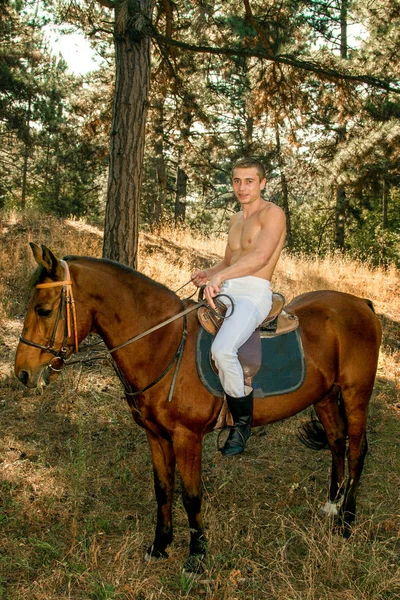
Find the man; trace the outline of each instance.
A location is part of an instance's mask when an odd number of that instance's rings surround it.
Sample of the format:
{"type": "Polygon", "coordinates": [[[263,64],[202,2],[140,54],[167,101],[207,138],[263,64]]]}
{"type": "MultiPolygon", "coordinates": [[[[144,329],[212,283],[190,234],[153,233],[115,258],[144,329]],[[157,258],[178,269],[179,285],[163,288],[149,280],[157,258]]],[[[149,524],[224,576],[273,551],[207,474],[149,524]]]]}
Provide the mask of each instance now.
{"type": "MultiPolygon", "coordinates": [[[[229,224],[228,239],[224,259],[209,269],[195,271],[192,276],[192,281],[198,286],[206,284],[204,295],[210,306],[215,308],[213,298],[221,292],[232,297],[234,304],[234,313],[224,321],[216,336],[212,345],[212,353],[234,422],[225,445],[222,450],[222,455],[229,456],[243,452],[247,441],[250,435],[253,411],[253,389],[244,385],[244,376],[238,357],[238,350],[268,315],[272,302],[270,282],[284,243],[286,231],[286,222],[284,212],[276,205],[262,199],[261,194],[266,184],[265,170],[262,164],[256,160],[244,158],[236,162],[232,171],[233,191],[242,209],[232,217],[229,224]]],[[[220,299],[229,307],[229,300],[223,297],[220,299]]]]}

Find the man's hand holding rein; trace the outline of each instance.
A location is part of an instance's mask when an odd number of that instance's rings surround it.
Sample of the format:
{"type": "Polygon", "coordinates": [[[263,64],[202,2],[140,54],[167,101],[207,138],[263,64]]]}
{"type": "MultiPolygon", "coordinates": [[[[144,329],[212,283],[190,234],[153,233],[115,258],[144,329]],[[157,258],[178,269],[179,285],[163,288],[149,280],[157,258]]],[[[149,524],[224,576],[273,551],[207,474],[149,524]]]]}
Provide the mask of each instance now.
{"type": "Polygon", "coordinates": [[[221,292],[221,288],[223,281],[221,276],[218,274],[213,276],[206,286],[204,290],[204,295],[209,305],[214,309],[216,308],[213,299],[216,296],[221,292]]]}
{"type": "Polygon", "coordinates": [[[197,270],[191,275],[191,279],[194,284],[198,287],[207,284],[209,278],[208,277],[206,270],[197,270]]]}
{"type": "Polygon", "coordinates": [[[214,309],[216,308],[213,299],[216,296],[221,292],[221,288],[223,281],[221,276],[217,274],[213,275],[209,282],[209,277],[206,270],[196,270],[191,277],[192,281],[195,285],[199,287],[205,284],[204,296],[210,306],[214,309]]]}

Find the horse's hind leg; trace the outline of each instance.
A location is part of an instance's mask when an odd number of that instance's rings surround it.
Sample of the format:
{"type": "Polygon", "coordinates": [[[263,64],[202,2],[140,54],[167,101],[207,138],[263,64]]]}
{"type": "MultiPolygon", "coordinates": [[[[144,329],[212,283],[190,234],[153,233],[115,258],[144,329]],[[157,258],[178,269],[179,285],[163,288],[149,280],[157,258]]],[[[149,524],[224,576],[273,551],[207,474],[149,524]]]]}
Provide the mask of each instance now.
{"type": "Polygon", "coordinates": [[[190,555],[185,564],[185,570],[199,572],[203,570],[201,562],[206,553],[206,543],[202,520],[202,500],[201,477],[202,441],[202,436],[183,428],[180,428],[174,432],[173,441],[176,457],[178,470],[181,477],[182,485],[182,493],[183,503],[187,513],[188,517],[190,532],[190,555]]]}
{"type": "Polygon", "coordinates": [[[340,390],[338,386],[334,385],[325,397],[315,404],[314,408],[319,419],[324,428],[330,450],[332,455],[331,478],[328,501],[321,510],[321,513],[337,515],[338,509],[343,493],[343,484],[345,477],[345,467],[346,435],[347,431],[346,420],[339,404],[340,390]]]}
{"type": "Polygon", "coordinates": [[[172,500],[174,487],[175,465],[175,455],[171,441],[146,430],[146,433],[151,450],[154,475],[154,485],[157,504],[157,522],[154,542],[147,552],[146,558],[164,558],[168,557],[166,547],[171,543],[173,534],[172,523],[172,500]]]}
{"type": "Polygon", "coordinates": [[[356,510],[356,498],[360,480],[368,447],[366,432],[368,405],[372,390],[372,385],[361,388],[347,389],[343,390],[344,403],[348,425],[348,448],[347,452],[348,460],[348,480],[341,509],[341,514],[343,530],[343,534],[347,537],[351,534],[351,526],[355,518],[356,510]]]}

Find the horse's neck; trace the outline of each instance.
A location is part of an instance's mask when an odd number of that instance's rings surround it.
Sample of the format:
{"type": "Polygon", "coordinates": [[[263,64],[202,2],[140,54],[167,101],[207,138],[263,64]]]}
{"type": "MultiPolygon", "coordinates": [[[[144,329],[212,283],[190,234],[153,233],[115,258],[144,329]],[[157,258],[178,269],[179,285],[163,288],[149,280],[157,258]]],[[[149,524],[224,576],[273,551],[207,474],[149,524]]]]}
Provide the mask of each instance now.
{"type": "Polygon", "coordinates": [[[87,264],[76,265],[80,270],[80,290],[84,297],[83,301],[93,318],[92,330],[100,335],[108,346],[118,344],[130,337],[141,333],[173,315],[179,313],[181,306],[179,298],[172,292],[163,286],[135,271],[127,272],[108,264],[96,263],[97,268],[88,263],[89,269],[85,268],[87,264]]]}

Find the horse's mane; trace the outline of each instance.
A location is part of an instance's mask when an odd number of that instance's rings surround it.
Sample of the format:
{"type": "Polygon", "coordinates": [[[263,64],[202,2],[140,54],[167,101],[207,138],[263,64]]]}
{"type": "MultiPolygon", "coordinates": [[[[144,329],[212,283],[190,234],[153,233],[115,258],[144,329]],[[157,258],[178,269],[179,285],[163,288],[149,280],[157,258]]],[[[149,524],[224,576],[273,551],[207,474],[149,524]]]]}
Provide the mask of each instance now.
{"type": "MultiPolygon", "coordinates": [[[[70,263],[75,261],[82,260],[99,264],[104,264],[109,266],[118,271],[132,275],[150,283],[150,282],[157,287],[175,295],[173,291],[165,285],[158,282],[144,274],[126,265],[124,265],[115,261],[103,258],[96,258],[87,256],[67,255],[62,259],[70,263]]],[[[38,284],[42,283],[47,276],[48,278],[48,273],[46,269],[43,265],[39,265],[31,276],[29,283],[30,290],[32,289],[38,284]]]]}
{"type": "Polygon", "coordinates": [[[67,255],[62,259],[70,263],[78,260],[82,260],[99,264],[103,264],[107,265],[116,270],[124,273],[132,275],[152,284],[159,288],[169,292],[170,293],[176,295],[173,291],[165,285],[138,271],[128,266],[112,260],[104,258],[98,258],[87,256],[71,255],[67,255]]]}
{"type": "Polygon", "coordinates": [[[140,274],[139,272],[132,268],[128,266],[118,262],[109,259],[103,258],[98,258],[89,256],[71,255],[63,256],[63,260],[68,261],[66,262],[71,262],[79,260],[84,260],[90,262],[107,264],[120,270],[124,271],[128,273],[136,273],[140,274]]]}
{"type": "Polygon", "coordinates": [[[39,265],[34,272],[31,277],[29,281],[29,289],[33,289],[37,284],[42,283],[46,276],[48,276],[48,272],[47,271],[43,265],[39,265]]]}

